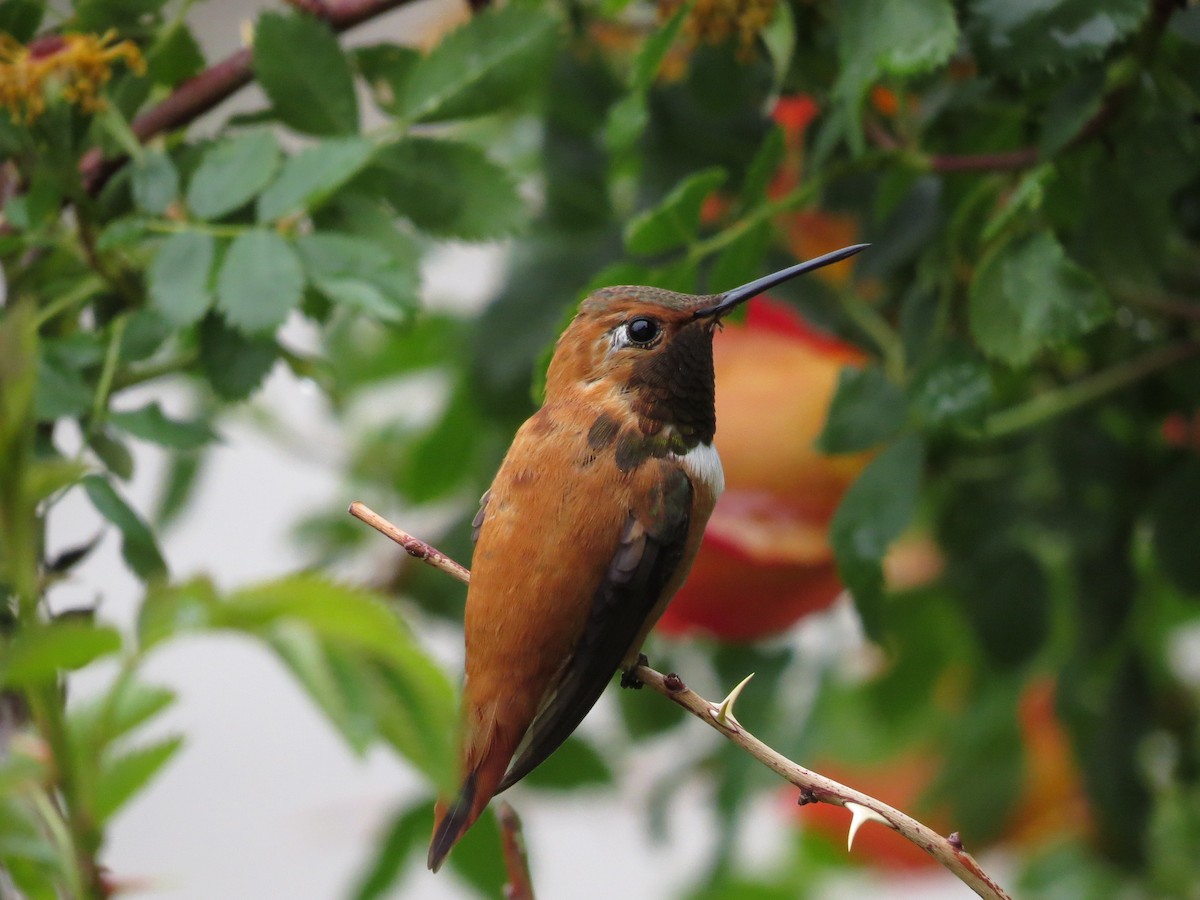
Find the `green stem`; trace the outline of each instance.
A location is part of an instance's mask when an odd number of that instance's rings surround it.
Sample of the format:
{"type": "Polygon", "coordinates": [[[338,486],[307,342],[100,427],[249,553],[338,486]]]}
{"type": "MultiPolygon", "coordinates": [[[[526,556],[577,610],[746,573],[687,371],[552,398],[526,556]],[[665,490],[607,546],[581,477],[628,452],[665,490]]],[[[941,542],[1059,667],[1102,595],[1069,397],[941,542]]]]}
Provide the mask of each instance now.
{"type": "Polygon", "coordinates": [[[35,325],[39,329],[60,314],[78,304],[83,303],[106,290],[108,286],[104,279],[95,275],[90,275],[79,282],[70,290],[62,294],[38,311],[35,317],[35,325]]]}
{"type": "Polygon", "coordinates": [[[1008,409],[989,416],[984,425],[984,436],[991,438],[1007,436],[1038,424],[1091,402],[1111,392],[1132,384],[1148,375],[1196,355],[1200,350],[1200,344],[1185,342],[1158,348],[1142,356],[1127,361],[1058,389],[1041,394],[1008,409]]]}
{"type": "Polygon", "coordinates": [[[128,321],[128,314],[122,314],[111,322],[109,339],[94,399],[88,430],[91,435],[98,432],[106,417],[108,404],[112,390],[124,332],[128,321]]]}
{"type": "Polygon", "coordinates": [[[73,849],[75,872],[72,877],[82,888],[78,897],[93,900],[105,900],[107,893],[101,881],[95,854],[99,846],[99,837],[90,817],[84,809],[75,769],[75,758],[65,720],[63,703],[58,683],[54,681],[28,690],[26,694],[40,731],[49,746],[54,761],[56,778],[61,796],[62,816],[69,832],[73,849]]]}
{"type": "Polygon", "coordinates": [[[116,374],[112,383],[112,392],[117,392],[167,375],[178,374],[188,370],[197,363],[200,357],[198,349],[183,351],[180,355],[134,369],[125,370],[116,374]]]}
{"type": "Polygon", "coordinates": [[[251,226],[233,225],[217,225],[192,221],[179,221],[163,219],[146,221],[144,225],[147,231],[158,233],[170,234],[192,232],[207,234],[214,237],[235,239],[251,229],[251,226]]]}

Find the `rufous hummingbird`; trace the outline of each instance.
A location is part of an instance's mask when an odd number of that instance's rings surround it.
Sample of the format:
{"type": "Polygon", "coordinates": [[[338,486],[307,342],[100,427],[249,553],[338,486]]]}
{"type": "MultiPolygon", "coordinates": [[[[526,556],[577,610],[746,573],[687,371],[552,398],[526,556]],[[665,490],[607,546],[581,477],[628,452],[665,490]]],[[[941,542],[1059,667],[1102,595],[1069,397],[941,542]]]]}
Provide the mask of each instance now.
{"type": "Polygon", "coordinates": [[[632,684],[643,641],[687,575],[725,478],[713,440],[715,434],[713,336],[723,317],[741,303],[789,279],[849,257],[868,246],[860,243],[799,264],[721,294],[693,296],[645,286],[608,287],[590,294],[559,339],[548,370],[544,405],[520,427],[473,522],[475,547],[465,612],[466,676],[462,706],[461,787],[452,804],[439,804],[427,864],[435,871],[494,795],[514,784],[547,758],[579,725],[618,668],[624,670],[623,684],[632,684]]]}

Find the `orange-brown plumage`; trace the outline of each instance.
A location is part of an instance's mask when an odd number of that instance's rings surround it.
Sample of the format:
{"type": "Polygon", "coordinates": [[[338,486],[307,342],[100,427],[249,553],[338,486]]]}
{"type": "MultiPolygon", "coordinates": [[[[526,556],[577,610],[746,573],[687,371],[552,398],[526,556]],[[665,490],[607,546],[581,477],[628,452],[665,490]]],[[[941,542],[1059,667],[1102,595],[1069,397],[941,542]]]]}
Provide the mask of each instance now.
{"type": "Polygon", "coordinates": [[[647,288],[609,288],[592,295],[560,339],[548,373],[545,405],[520,428],[480,509],[465,620],[466,664],[462,719],[461,790],[452,805],[439,805],[428,865],[434,870],[495,794],[520,779],[552,752],[578,725],[618,668],[632,669],[644,638],[688,573],[723,481],[712,440],[715,428],[711,338],[721,314],[768,285],[765,280],[722,296],[695,297],[647,288]]]}

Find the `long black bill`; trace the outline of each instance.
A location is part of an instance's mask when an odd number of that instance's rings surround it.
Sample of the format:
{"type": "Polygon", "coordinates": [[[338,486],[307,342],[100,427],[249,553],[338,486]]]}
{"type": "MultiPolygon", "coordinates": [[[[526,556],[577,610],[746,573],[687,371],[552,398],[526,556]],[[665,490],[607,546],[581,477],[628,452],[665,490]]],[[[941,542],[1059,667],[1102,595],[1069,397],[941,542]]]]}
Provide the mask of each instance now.
{"type": "Polygon", "coordinates": [[[699,318],[722,315],[748,299],[800,275],[840,261],[856,254],[867,248],[869,244],[863,243],[846,247],[800,263],[775,273],[763,277],[717,296],[715,305],[706,307],[693,312],[693,318],[699,318]]]}

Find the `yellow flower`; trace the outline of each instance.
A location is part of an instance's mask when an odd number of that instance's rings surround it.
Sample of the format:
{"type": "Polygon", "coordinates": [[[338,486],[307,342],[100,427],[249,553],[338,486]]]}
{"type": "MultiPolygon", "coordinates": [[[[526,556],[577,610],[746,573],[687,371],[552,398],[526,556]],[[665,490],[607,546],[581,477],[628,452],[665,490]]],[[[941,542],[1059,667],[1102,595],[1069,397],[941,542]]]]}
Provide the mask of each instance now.
{"type": "Polygon", "coordinates": [[[69,102],[88,112],[100,109],[104,103],[98,92],[111,79],[113,63],[120,61],[139,74],[145,71],[145,62],[138,47],[130,41],[116,41],[116,31],[110,31],[101,36],[85,34],[45,35],[24,46],[7,34],[0,33],[0,106],[7,108],[16,122],[30,124],[45,111],[48,94],[58,91],[69,102]]]}
{"type": "MultiPolygon", "coordinates": [[[[777,0],[696,0],[694,5],[685,23],[685,32],[693,41],[714,44],[723,42],[736,34],[739,46],[739,55],[745,58],[751,56],[755,38],[774,18],[777,0]]],[[[674,14],[683,0],[659,0],[659,16],[664,20],[674,14]]]]}

